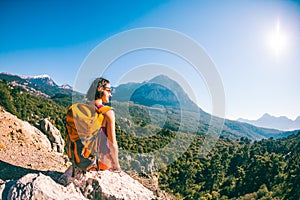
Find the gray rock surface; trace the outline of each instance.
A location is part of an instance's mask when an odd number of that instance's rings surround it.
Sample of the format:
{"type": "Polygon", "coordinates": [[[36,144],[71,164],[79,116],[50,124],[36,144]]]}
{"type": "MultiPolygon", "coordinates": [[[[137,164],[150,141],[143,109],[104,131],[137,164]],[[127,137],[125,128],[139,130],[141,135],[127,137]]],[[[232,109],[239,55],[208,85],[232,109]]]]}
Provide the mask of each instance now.
{"type": "Polygon", "coordinates": [[[15,116],[1,109],[0,114],[0,118],[1,122],[0,126],[1,134],[2,136],[11,138],[11,142],[17,141],[21,145],[33,145],[40,148],[48,150],[51,150],[51,144],[46,135],[44,134],[38,129],[27,122],[19,119],[15,116]]]}
{"type": "Polygon", "coordinates": [[[79,189],[74,186],[74,184],[69,184],[67,188],[57,183],[48,176],[44,175],[40,173],[38,174],[28,174],[23,177],[16,182],[10,189],[7,196],[7,199],[22,200],[30,200],[47,199],[51,200],[64,199],[77,200],[82,199],[86,199],[79,190],[79,189]]]}
{"type": "Polygon", "coordinates": [[[13,182],[8,182],[0,184],[0,194],[7,199],[22,200],[49,199],[53,200],[60,199],[68,199],[72,200],[87,199],[96,199],[131,200],[156,199],[152,191],[146,188],[140,183],[132,178],[124,172],[118,173],[107,171],[96,171],[88,172],[84,174],[80,171],[76,169],[75,178],[71,177],[72,170],[71,166],[62,176],[59,181],[54,181],[52,178],[41,173],[29,173],[18,180],[13,182]],[[3,196],[2,195],[5,188],[9,188],[8,193],[3,196]],[[11,185],[4,185],[9,184],[11,185]]]}
{"type": "Polygon", "coordinates": [[[139,182],[130,177],[128,174],[122,171],[121,173],[116,173],[108,171],[93,171],[83,174],[79,171],[76,170],[74,179],[71,177],[72,171],[71,166],[64,174],[61,178],[61,183],[66,185],[73,184],[82,191],[84,196],[89,199],[113,199],[119,200],[123,199],[127,200],[146,199],[155,199],[153,192],[146,188],[139,182]]]}
{"type": "Polygon", "coordinates": [[[52,149],[57,152],[59,153],[63,153],[64,151],[64,147],[65,143],[63,139],[59,130],[53,125],[52,124],[48,119],[44,119],[40,121],[40,128],[47,136],[51,143],[52,149]]]}

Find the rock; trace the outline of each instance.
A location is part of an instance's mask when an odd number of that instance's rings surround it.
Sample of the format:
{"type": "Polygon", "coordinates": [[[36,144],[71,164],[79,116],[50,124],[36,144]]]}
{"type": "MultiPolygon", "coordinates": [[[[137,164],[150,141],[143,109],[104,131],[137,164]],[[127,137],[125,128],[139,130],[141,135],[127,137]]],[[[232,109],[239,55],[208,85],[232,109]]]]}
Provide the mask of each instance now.
{"type": "Polygon", "coordinates": [[[22,121],[21,126],[22,124],[22,132],[24,139],[25,137],[26,142],[30,141],[31,142],[36,146],[46,149],[51,150],[51,144],[46,135],[44,134],[39,130],[35,127],[29,124],[28,122],[22,121]]]}
{"type": "Polygon", "coordinates": [[[0,199],[6,200],[7,198],[8,200],[7,196],[8,192],[12,185],[13,185],[17,182],[16,181],[12,181],[8,180],[9,181],[0,181],[0,199]]]}
{"type": "Polygon", "coordinates": [[[66,187],[63,186],[57,183],[48,176],[43,175],[42,173],[36,174],[30,174],[26,175],[20,179],[13,185],[10,188],[6,199],[22,200],[43,199],[54,199],[52,200],[61,199],[70,199],[74,200],[78,199],[86,199],[79,190],[78,188],[75,188],[74,184],[70,184],[66,187]]]}
{"type": "Polygon", "coordinates": [[[40,128],[47,136],[51,143],[52,147],[53,150],[59,153],[63,153],[64,151],[64,147],[65,143],[63,139],[59,130],[53,125],[51,123],[48,119],[44,119],[40,121],[40,128]]]}
{"type": "Polygon", "coordinates": [[[71,166],[62,176],[61,180],[66,184],[74,183],[82,191],[84,196],[89,199],[117,199],[115,200],[122,199],[128,200],[145,199],[155,199],[153,192],[146,188],[140,183],[129,176],[129,175],[122,171],[121,173],[116,173],[108,171],[95,171],[87,172],[83,174],[78,170],[76,170],[74,179],[71,177],[72,171],[71,166]]]}
{"type": "Polygon", "coordinates": [[[150,173],[152,176],[156,170],[157,172],[157,168],[155,164],[154,158],[151,156],[149,156],[141,154],[137,154],[134,158],[132,156],[128,155],[123,156],[122,159],[129,161],[130,165],[131,166],[127,169],[125,170],[132,170],[137,172],[138,173],[146,173],[144,174],[150,173]]]}
{"type": "Polygon", "coordinates": [[[0,184],[0,194],[3,193],[1,196],[7,199],[23,200],[40,199],[92,199],[111,199],[118,200],[125,199],[123,200],[150,199],[155,199],[153,192],[146,188],[140,183],[132,178],[124,172],[118,173],[107,171],[98,171],[88,172],[84,174],[80,172],[76,172],[75,179],[70,176],[72,172],[72,168],[69,168],[62,177],[61,180],[68,180],[68,184],[64,185],[56,182],[51,178],[41,173],[36,174],[32,173],[26,175],[14,182],[7,182],[11,185],[0,184]],[[8,190],[8,193],[4,193],[3,190],[8,190]]]}
{"type": "Polygon", "coordinates": [[[4,192],[4,191],[6,185],[5,184],[5,182],[4,182],[0,179],[1,180],[0,183],[0,197],[2,197],[4,192]]]}
{"type": "Polygon", "coordinates": [[[3,149],[7,148],[6,147],[0,140],[0,150],[3,149]]]}
{"type": "Polygon", "coordinates": [[[39,148],[49,151],[51,151],[52,150],[50,141],[49,140],[45,134],[44,134],[38,129],[27,122],[20,119],[10,113],[3,110],[4,111],[0,112],[0,117],[1,121],[0,126],[1,133],[0,134],[1,138],[5,138],[6,139],[1,141],[5,147],[9,148],[6,146],[12,142],[14,142],[22,145],[26,144],[27,145],[32,145],[39,148]]]}

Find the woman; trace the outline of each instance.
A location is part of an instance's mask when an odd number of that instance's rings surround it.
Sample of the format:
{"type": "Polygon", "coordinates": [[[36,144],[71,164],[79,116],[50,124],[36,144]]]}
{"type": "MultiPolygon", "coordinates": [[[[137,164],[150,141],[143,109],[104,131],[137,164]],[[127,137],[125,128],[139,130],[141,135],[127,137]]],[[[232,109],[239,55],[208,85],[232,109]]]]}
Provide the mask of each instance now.
{"type": "Polygon", "coordinates": [[[100,135],[99,149],[100,153],[100,168],[103,170],[108,169],[115,172],[120,172],[121,170],[118,159],[118,147],[116,138],[115,127],[115,117],[113,109],[111,107],[107,107],[107,109],[103,109],[105,104],[109,103],[110,97],[112,96],[110,83],[107,79],[101,78],[97,78],[92,84],[89,89],[86,96],[89,101],[95,105],[96,112],[100,112],[100,109],[104,117],[102,123],[100,135]]]}

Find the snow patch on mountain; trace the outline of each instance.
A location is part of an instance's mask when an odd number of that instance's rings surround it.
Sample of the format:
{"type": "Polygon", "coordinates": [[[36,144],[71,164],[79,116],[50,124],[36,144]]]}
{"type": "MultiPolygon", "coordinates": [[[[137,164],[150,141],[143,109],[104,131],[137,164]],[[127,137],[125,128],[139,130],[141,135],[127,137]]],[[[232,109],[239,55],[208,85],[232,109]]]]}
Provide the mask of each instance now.
{"type": "Polygon", "coordinates": [[[43,78],[51,79],[51,77],[50,76],[46,74],[41,74],[43,75],[31,76],[20,76],[21,78],[26,79],[45,79],[43,78]]]}
{"type": "Polygon", "coordinates": [[[64,85],[59,86],[59,88],[68,89],[72,90],[73,89],[72,86],[71,86],[67,84],[62,84],[64,85]]]}

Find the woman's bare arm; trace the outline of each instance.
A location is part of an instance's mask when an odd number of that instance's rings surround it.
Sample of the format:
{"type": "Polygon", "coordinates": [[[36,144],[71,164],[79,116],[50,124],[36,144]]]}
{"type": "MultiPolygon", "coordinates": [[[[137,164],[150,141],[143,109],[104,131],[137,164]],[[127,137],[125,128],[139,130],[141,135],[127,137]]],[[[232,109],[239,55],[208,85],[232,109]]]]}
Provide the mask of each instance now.
{"type": "Polygon", "coordinates": [[[108,139],[109,143],[109,146],[112,158],[113,164],[113,168],[120,170],[120,167],[118,159],[118,147],[116,138],[115,127],[115,118],[114,111],[112,110],[110,110],[106,112],[105,115],[107,122],[106,126],[107,130],[108,139]]]}

